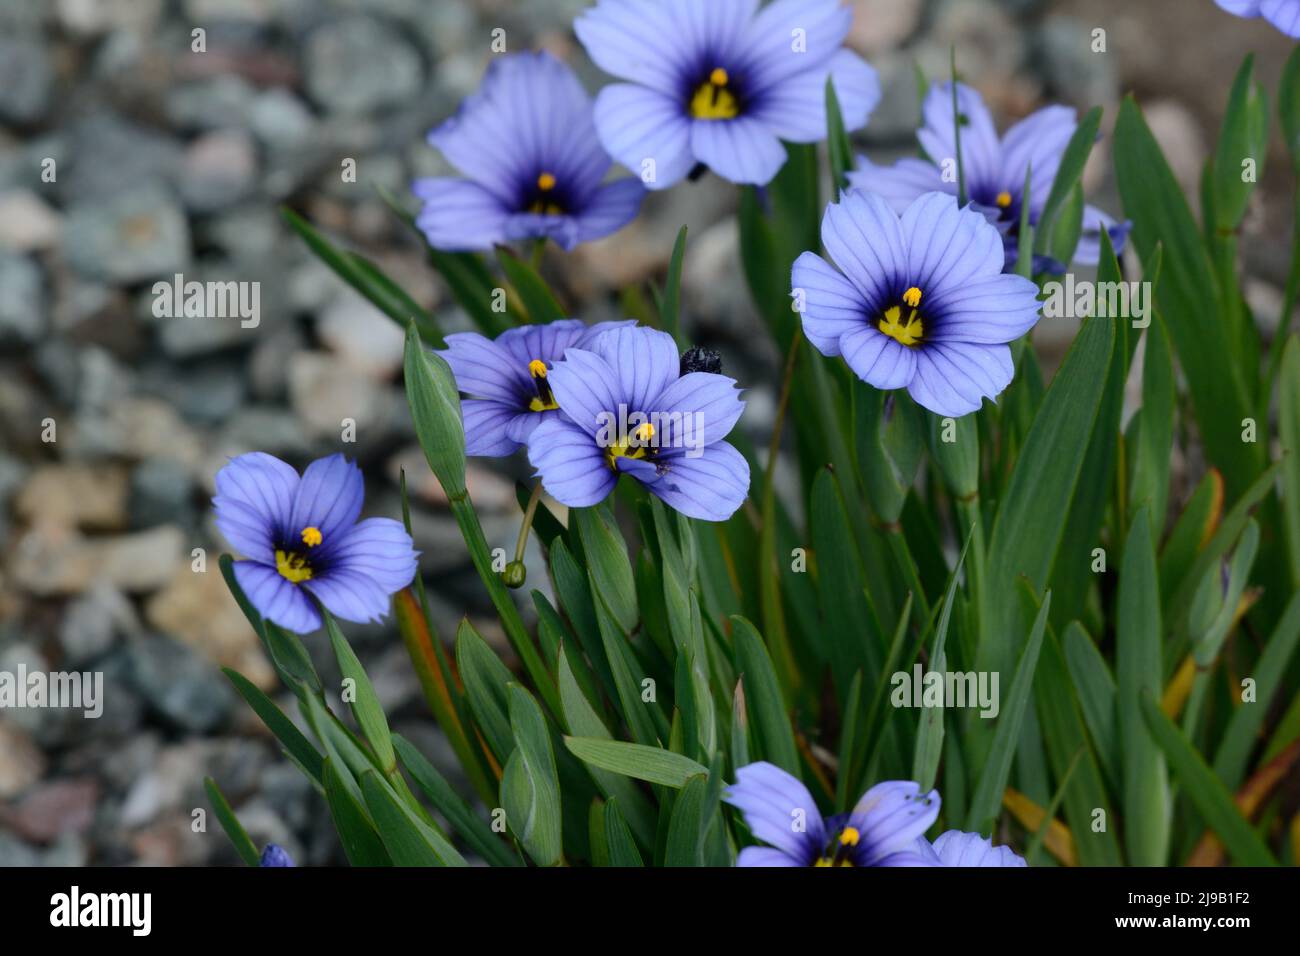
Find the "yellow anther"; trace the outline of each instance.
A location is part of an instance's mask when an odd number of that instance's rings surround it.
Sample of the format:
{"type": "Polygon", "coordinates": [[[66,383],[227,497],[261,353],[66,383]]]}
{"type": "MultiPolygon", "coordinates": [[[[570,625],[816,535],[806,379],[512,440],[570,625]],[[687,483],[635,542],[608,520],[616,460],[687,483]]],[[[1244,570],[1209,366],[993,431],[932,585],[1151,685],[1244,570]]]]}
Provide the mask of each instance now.
{"type": "Polygon", "coordinates": [[[321,544],[322,540],[322,534],[320,530],[313,526],[308,526],[301,531],[301,540],[309,547],[315,547],[321,544]]]}
{"type": "Polygon", "coordinates": [[[312,571],[303,556],[296,553],[287,553],[282,550],[276,550],[275,555],[277,572],[284,578],[292,583],[298,583],[312,578],[312,571]]]}
{"type": "Polygon", "coordinates": [[[528,370],[532,378],[546,378],[547,374],[547,370],[546,363],[539,359],[532,359],[528,365],[528,370]]]}
{"type": "Polygon", "coordinates": [[[907,289],[904,293],[902,298],[904,303],[911,308],[917,308],[921,302],[922,294],[921,290],[914,286],[907,289]]]}
{"type": "Polygon", "coordinates": [[[655,436],[655,427],[649,422],[645,422],[636,428],[633,434],[634,440],[640,443],[644,443],[649,441],[655,436]]]}
{"type": "Polygon", "coordinates": [[[1002,191],[997,196],[995,200],[998,207],[1005,209],[1011,205],[1013,198],[1011,194],[1006,191],[1002,191]]]}
{"type": "Polygon", "coordinates": [[[839,840],[842,845],[851,846],[856,846],[860,840],[860,833],[855,827],[845,827],[840,835],[839,840]]]}
{"type": "Polygon", "coordinates": [[[923,323],[914,308],[905,322],[901,321],[901,308],[897,305],[886,310],[884,317],[879,321],[878,326],[879,331],[908,347],[916,346],[920,341],[923,334],[923,323]]]}
{"type": "Polygon", "coordinates": [[[725,69],[719,67],[712,70],[710,74],[709,81],[712,85],[719,87],[723,87],[727,85],[729,77],[725,69]]]}
{"type": "Polygon", "coordinates": [[[740,114],[739,102],[729,85],[730,77],[725,68],[717,67],[712,70],[706,82],[700,84],[694,93],[689,104],[690,115],[696,119],[713,120],[732,119],[740,114]]]}
{"type": "Polygon", "coordinates": [[[552,190],[556,185],[557,179],[552,173],[544,171],[538,176],[537,183],[538,189],[544,192],[552,190]]]}

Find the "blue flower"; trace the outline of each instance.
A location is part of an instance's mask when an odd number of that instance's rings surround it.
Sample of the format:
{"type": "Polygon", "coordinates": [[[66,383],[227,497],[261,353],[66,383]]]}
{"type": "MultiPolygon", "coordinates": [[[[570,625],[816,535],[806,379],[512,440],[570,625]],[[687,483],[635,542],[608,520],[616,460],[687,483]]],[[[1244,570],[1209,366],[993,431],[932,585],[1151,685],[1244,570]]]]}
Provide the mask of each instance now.
{"type": "Polygon", "coordinates": [[[259,867],[268,868],[295,867],[296,865],[285,849],[276,844],[268,844],[264,849],[260,858],[259,867]]]}
{"type": "Polygon", "coordinates": [[[308,633],[321,627],[321,618],[313,597],[339,618],[360,623],[380,620],[388,612],[390,595],[408,585],[415,575],[417,554],[402,524],[389,518],[358,519],[365,495],[361,470],[338,453],[311,463],[300,477],[293,467],[267,453],[255,452],[235,457],[216,474],[215,518],[218,529],[247,559],[234,561],[234,576],[249,601],[263,617],[295,633],[308,633]]]}
{"type": "Polygon", "coordinates": [[[1218,6],[1227,12],[1240,17],[1249,18],[1263,17],[1276,28],[1293,39],[1300,39],[1300,0],[1215,0],[1218,6]]]}
{"type": "Polygon", "coordinates": [[[642,184],[632,177],[603,183],[612,162],[598,143],[592,120],[592,102],[569,68],[545,52],[504,55],[493,61],[478,92],[465,100],[457,114],[429,133],[428,139],[466,178],[428,178],[415,181],[413,191],[425,203],[416,221],[434,248],[449,250],[483,250],[508,241],[550,237],[566,249],[612,233],[634,219],[644,195],[642,184]]]}
{"type": "Polygon", "coordinates": [[[589,327],[579,320],[567,319],[544,325],[527,325],[508,330],[493,340],[477,333],[458,333],[446,336],[447,350],[438,353],[448,362],[459,390],[468,396],[461,403],[468,455],[495,457],[510,455],[525,443],[536,426],[559,415],[559,406],[548,382],[549,371],[570,347],[585,348],[604,331],[634,325],[634,321],[602,323],[589,327]]]}
{"type": "Polygon", "coordinates": [[[714,521],[726,520],[739,508],[749,491],[749,467],[743,456],[724,440],[744,410],[733,379],[712,372],[694,371],[681,374],[679,357],[671,335],[640,327],[611,330],[597,337],[588,349],[570,347],[549,375],[550,386],[563,414],[536,427],[528,440],[528,457],[550,495],[570,507],[588,507],[605,499],[622,473],[631,475],[671,507],[688,516],[714,521]]]}
{"type": "Polygon", "coordinates": [[[1009,343],[1028,332],[1039,318],[1038,287],[1027,278],[1003,273],[1003,247],[999,231],[977,212],[957,206],[949,194],[928,192],[911,204],[900,218],[880,195],[854,190],[826,209],[821,228],[822,243],[838,269],[813,252],[804,252],[793,265],[792,280],[795,308],[802,312],[803,333],[824,356],[842,356],[858,378],[881,390],[907,388],[913,400],[939,415],[957,417],[979,409],[984,397],[995,398],[1011,381],[1014,371],[1009,343]]]}
{"type": "Polygon", "coordinates": [[[848,814],[823,819],[810,793],[798,779],[773,764],[759,761],[737,769],[737,781],[724,794],[723,799],[739,810],[753,835],[769,846],[743,848],[737,860],[737,866],[915,866],[936,865],[924,845],[918,851],[918,841],[939,816],[940,800],[937,791],[922,793],[918,784],[910,781],[887,781],[871,787],[848,814]]]}
{"type": "Polygon", "coordinates": [[[922,834],[937,820],[941,801],[937,791],[924,792],[912,781],[886,781],[870,788],[849,813],[823,818],[810,793],[796,777],[768,762],[756,762],[737,769],[737,780],[722,797],[740,811],[753,836],[769,845],[742,848],[736,864],[743,867],[872,866],[903,867],[1025,867],[1025,861],[1007,847],[997,847],[977,834],[949,830],[930,843],[922,834]]]}
{"type": "MultiPolygon", "coordinates": [[[[977,90],[958,83],[958,108],[961,117],[960,152],[968,197],[973,206],[995,224],[1005,239],[1006,269],[1011,270],[1018,257],[1018,237],[1027,171],[1031,174],[1029,222],[1037,224],[1067,146],[1077,127],[1075,110],[1055,105],[1035,112],[1009,129],[1000,139],[990,115],[977,90]]],[[[851,185],[883,195],[896,212],[902,213],[917,197],[932,190],[958,195],[952,85],[944,84],[930,89],[923,106],[925,124],[916,134],[930,160],[906,158],[889,167],[877,166],[860,155],[857,169],[847,174],[851,185]]],[[[1084,206],[1082,234],[1072,259],[1080,264],[1097,265],[1100,255],[1100,231],[1106,229],[1116,250],[1122,249],[1129,228],[1092,206],[1084,206]]]]}
{"type": "Polygon", "coordinates": [[[653,189],[669,188],[701,164],[734,183],[767,184],[787,159],[781,140],[806,144],[826,138],[825,83],[831,76],[848,130],[862,128],[881,95],[874,68],[843,46],[853,11],[836,0],[776,0],[757,13],[758,0],[601,0],[575,21],[574,29],[590,56],[604,71],[629,82],[607,86],[597,97],[594,119],[604,147],[653,189]]]}

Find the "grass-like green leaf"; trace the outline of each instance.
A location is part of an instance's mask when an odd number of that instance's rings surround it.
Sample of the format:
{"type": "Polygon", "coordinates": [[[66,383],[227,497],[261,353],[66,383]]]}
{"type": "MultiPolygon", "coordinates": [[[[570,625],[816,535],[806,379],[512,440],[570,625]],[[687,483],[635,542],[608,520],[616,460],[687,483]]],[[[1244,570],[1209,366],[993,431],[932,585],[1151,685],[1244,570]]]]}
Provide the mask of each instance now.
{"type": "Polygon", "coordinates": [[[585,738],[566,736],[564,740],[566,747],[582,761],[603,770],[677,789],[684,787],[690,778],[699,774],[708,775],[708,768],[682,755],[665,749],[628,742],[595,738],[585,738]]]}
{"type": "Polygon", "coordinates": [[[736,662],[744,687],[746,709],[750,717],[753,741],[752,759],[769,761],[796,776],[800,775],[799,758],[789,718],[784,709],[783,699],[774,669],[762,639],[752,624],[742,616],[732,616],[736,662]]]}
{"type": "Polygon", "coordinates": [[[260,863],[260,854],[212,777],[205,777],[204,786],[217,818],[243,862],[250,866],[257,867],[260,863]]]}
{"type": "Polygon", "coordinates": [[[459,852],[444,838],[417,816],[413,810],[399,799],[374,770],[367,770],[360,775],[360,786],[377,832],[394,865],[401,867],[424,866],[465,866],[466,862],[459,852]]]}
{"type": "Polygon", "coordinates": [[[387,720],[369,677],[332,616],[326,611],[324,617],[332,648],[344,679],[352,681],[355,698],[351,703],[353,713],[366,739],[370,744],[382,769],[389,774],[396,768],[396,759],[387,720]]]}
{"type": "Polygon", "coordinates": [[[355,783],[351,788],[341,775],[347,772],[346,767],[341,771],[331,758],[326,758],[323,769],[325,798],[345,853],[351,865],[358,867],[392,866],[392,861],[376,831],[368,813],[354,795],[355,783]]]}
{"type": "Polygon", "coordinates": [[[536,701],[520,686],[514,684],[509,687],[509,717],[516,745],[507,762],[501,784],[501,799],[510,828],[534,862],[541,866],[553,866],[560,862],[562,852],[560,788],[546,719],[536,701]]]}
{"type": "Polygon", "coordinates": [[[529,322],[536,324],[547,324],[565,317],[565,313],[540,275],[528,264],[507,247],[502,246],[497,249],[498,259],[507,277],[523,304],[529,322]]]}

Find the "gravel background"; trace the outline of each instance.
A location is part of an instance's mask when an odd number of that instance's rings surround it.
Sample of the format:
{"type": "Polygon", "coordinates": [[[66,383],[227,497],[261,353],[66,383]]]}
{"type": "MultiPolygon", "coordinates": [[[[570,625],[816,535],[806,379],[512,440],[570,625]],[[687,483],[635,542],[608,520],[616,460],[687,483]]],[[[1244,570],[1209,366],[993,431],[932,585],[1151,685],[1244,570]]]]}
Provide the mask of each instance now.
{"type": "MultiPolygon", "coordinates": [[[[411,177],[448,171],[422,136],[476,86],[488,59],[491,30],[504,27],[510,50],[543,45],[576,65],[592,91],[602,82],[567,28],[584,0],[48,0],[0,0],[0,669],[102,671],[106,706],[98,721],[60,710],[0,710],[0,865],[234,863],[234,854],[212,818],[205,834],[190,827],[205,775],[216,776],[256,841],[283,843],[301,864],[341,862],[324,806],[227,686],[218,666],[234,666],[276,696],[283,696],[214,564],[223,547],[207,509],[213,475],[228,456],[259,448],[300,464],[342,448],[367,470],[369,513],[399,515],[395,477],[403,464],[412,477],[417,544],[444,636],[466,610],[490,637],[499,636],[449,515],[415,445],[400,384],[401,332],[314,260],[278,217],[285,202],[386,269],[450,331],[468,326],[414,242],[376,196],[375,184],[405,196],[411,177]],[[154,319],[151,285],[180,271],[186,279],[260,281],[261,324],[248,330],[232,319],[154,319]],[[340,444],[341,419],[356,419],[356,443],[340,444]],[[193,548],[206,549],[207,573],[191,571],[193,548]],[[206,52],[191,52],[193,28],[206,30],[206,52]],[[356,160],[357,183],[342,182],[341,163],[356,160]],[[42,441],[45,419],[54,420],[56,441],[42,441]]],[[[886,98],[858,143],[879,162],[911,151],[917,111],[913,64],[942,79],[954,44],[964,76],[980,88],[1005,125],[1049,100],[1106,107],[1108,130],[1122,91],[1136,91],[1179,176],[1192,191],[1240,58],[1252,49],[1272,91],[1290,44],[1264,24],[1235,21],[1204,0],[858,0],[852,43],[880,69],[886,98]],[[1107,29],[1109,53],[1089,52],[1090,31],[1107,29]]],[[[616,236],[545,263],[565,299],[587,321],[617,317],[616,288],[662,274],[678,226],[691,226],[683,293],[687,323],[697,340],[722,349],[728,371],[750,387],[744,429],[770,429],[778,360],[760,333],[739,272],[732,188],[710,177],[649,198],[639,221],[616,236]]],[[[1248,229],[1249,296],[1275,326],[1288,250],[1290,188],[1277,142],[1248,229]]],[[[447,769],[453,762],[426,714],[400,642],[388,627],[349,628],[396,726],[447,769]]],[[[472,462],[470,486],[491,542],[510,549],[519,521],[513,485],[524,464],[472,462]]],[[[1119,212],[1104,147],[1087,172],[1091,201],[1119,212]]],[[[1062,324],[1036,333],[1049,364],[1073,332],[1062,324]]]]}

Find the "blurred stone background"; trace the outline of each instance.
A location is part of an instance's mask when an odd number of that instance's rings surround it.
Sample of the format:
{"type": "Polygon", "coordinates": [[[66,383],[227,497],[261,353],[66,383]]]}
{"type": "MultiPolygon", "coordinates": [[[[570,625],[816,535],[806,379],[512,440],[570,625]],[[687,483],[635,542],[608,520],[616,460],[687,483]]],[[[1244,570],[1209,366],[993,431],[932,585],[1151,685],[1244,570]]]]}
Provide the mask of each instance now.
{"type": "MultiPolygon", "coordinates": [[[[64,710],[0,710],[0,865],[234,863],[234,854],[210,813],[206,834],[190,830],[205,774],[217,778],[257,842],[281,842],[301,864],[341,862],[325,807],[230,689],[218,666],[234,666],[280,699],[285,697],[215,567],[224,546],[209,517],[212,476],[229,455],[262,449],[297,464],[342,449],[366,468],[369,513],[398,515],[398,469],[411,476],[417,546],[444,637],[465,612],[497,634],[459,537],[415,444],[400,383],[401,332],[331,275],[284,225],[277,208],[285,203],[389,272],[450,331],[468,327],[416,242],[376,195],[376,184],[405,196],[412,177],[449,171],[422,136],[478,85],[494,28],[505,28],[510,50],[544,46],[575,64],[593,92],[602,82],[568,30],[586,0],[0,0],[0,669],[103,671],[106,708],[98,721],[64,710]],[[260,281],[261,323],[253,329],[231,319],[153,318],[151,285],[178,272],[188,280],[260,281]],[[342,419],[356,419],[356,443],[340,443],[342,419]],[[206,551],[207,573],[191,571],[192,548],[206,551]],[[356,160],[357,183],[343,182],[342,161],[356,160]],[[193,29],[205,30],[206,52],[191,51],[193,29]],[[42,441],[46,419],[54,420],[56,441],[42,441]]],[[[918,113],[914,65],[942,80],[954,45],[962,69],[1006,124],[1048,101],[1105,106],[1108,131],[1121,93],[1136,92],[1179,177],[1192,194],[1238,63],[1251,50],[1271,92],[1290,44],[1262,22],[1237,21],[1201,0],[858,0],[851,43],[880,69],[886,97],[857,143],[880,162],[911,152],[918,113]],[[1090,52],[1093,28],[1107,30],[1108,53],[1090,52]]],[[[737,256],[733,188],[711,177],[649,198],[638,221],[618,235],[545,262],[565,301],[589,321],[616,316],[619,287],[662,275],[677,228],[690,224],[683,311],[696,339],[722,349],[727,370],[749,386],[745,429],[770,430],[778,366],[747,298],[737,256]]],[[[1277,143],[1248,226],[1249,297],[1275,325],[1286,262],[1290,187],[1277,143]]],[[[349,629],[396,727],[452,772],[396,633],[382,626],[349,629]]],[[[513,485],[527,470],[518,460],[471,463],[471,490],[492,543],[510,549],[519,523],[513,485]]],[[[1087,172],[1090,201],[1119,213],[1105,143],[1087,172]]],[[[1043,326],[1036,341],[1050,365],[1073,332],[1043,326]]],[[[324,674],[335,674],[322,640],[309,639],[324,674]]]]}

